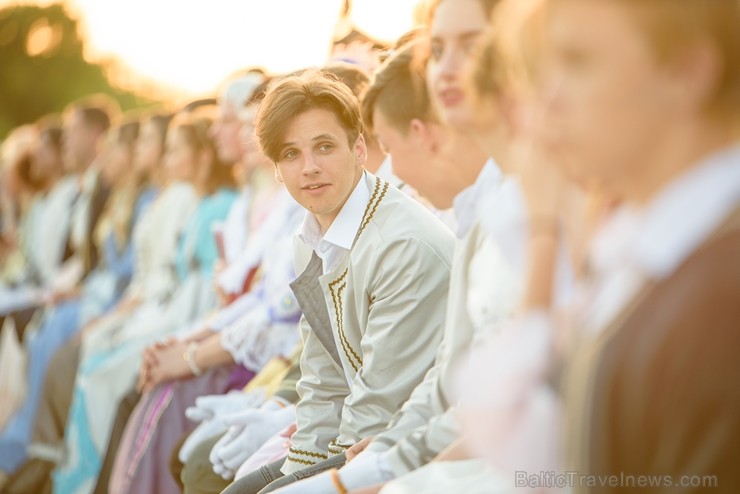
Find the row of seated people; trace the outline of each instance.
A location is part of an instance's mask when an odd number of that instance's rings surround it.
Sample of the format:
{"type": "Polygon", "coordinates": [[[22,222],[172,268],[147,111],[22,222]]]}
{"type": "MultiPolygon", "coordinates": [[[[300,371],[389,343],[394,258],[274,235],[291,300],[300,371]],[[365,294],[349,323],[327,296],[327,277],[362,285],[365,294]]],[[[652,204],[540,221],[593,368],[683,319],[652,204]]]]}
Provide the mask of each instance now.
{"type": "Polygon", "coordinates": [[[2,315],[22,329],[29,358],[27,396],[6,420],[0,441],[4,492],[227,493],[511,492],[516,487],[545,492],[565,489],[601,492],[605,475],[611,487],[629,491],[644,474],[661,476],[670,492],[680,477],[716,484],[680,486],[733,492],[740,483],[732,462],[737,452],[737,359],[733,356],[740,318],[733,300],[740,291],[737,206],[740,202],[736,94],[740,34],[727,27],[740,17],[740,5],[719,2],[703,8],[652,3],[636,15],[623,0],[441,0],[430,5],[427,29],[403,38],[372,76],[356,66],[337,64],[272,78],[253,72],[231,81],[219,99],[215,121],[203,107],[109,127],[112,113],[96,102],[77,102],[66,112],[61,129],[44,122],[31,157],[13,161],[18,181],[40,189],[23,205],[15,264],[6,263],[2,315]],[[655,25],[683,58],[653,57],[655,25]],[[43,145],[58,153],[55,165],[43,164],[43,145]]]}

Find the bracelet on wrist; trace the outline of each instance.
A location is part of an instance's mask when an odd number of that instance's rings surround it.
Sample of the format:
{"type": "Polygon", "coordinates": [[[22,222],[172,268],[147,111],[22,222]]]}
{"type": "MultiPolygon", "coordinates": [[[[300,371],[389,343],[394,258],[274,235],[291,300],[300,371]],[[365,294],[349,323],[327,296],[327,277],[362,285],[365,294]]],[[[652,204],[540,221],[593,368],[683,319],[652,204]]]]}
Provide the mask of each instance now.
{"type": "Polygon", "coordinates": [[[330,472],[331,479],[334,486],[338,493],[339,494],[348,494],[348,490],[347,490],[342,482],[337,469],[331,469],[330,472]]]}
{"type": "Polygon", "coordinates": [[[196,342],[190,342],[187,347],[186,351],[183,355],[183,359],[185,360],[194,376],[200,376],[202,373],[202,369],[196,364],[195,359],[195,352],[198,346],[196,342]]]}

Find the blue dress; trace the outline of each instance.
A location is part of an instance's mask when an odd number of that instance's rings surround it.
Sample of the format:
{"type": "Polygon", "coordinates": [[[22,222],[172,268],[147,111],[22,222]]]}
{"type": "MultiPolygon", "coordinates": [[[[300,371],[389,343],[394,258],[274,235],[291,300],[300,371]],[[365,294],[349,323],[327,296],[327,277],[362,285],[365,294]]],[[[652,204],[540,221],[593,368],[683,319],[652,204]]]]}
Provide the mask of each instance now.
{"type": "MultiPolygon", "coordinates": [[[[26,449],[30,441],[39,401],[49,363],[57,350],[70,340],[87,321],[107,310],[116,303],[131,278],[133,270],[134,253],[130,241],[121,251],[118,247],[119,242],[112,231],[102,246],[102,264],[86,278],[82,297],[63,302],[47,310],[37,331],[29,336],[26,342],[28,355],[27,393],[23,404],[0,433],[0,470],[10,473],[15,472],[26,460],[26,449]]],[[[151,204],[157,193],[156,189],[148,188],[141,193],[136,203],[132,223],[136,221],[144,210],[151,204]]]]}

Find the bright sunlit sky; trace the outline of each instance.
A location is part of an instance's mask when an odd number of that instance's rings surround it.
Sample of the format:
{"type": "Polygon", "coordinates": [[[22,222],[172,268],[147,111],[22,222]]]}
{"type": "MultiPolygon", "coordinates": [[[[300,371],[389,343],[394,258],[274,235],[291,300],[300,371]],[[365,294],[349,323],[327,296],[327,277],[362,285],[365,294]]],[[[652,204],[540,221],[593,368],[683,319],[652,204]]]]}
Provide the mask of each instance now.
{"type": "MultiPolygon", "coordinates": [[[[333,31],[343,4],[340,0],[65,0],[69,11],[82,22],[81,29],[88,39],[88,59],[117,58],[137,75],[180,93],[194,96],[212,93],[223,79],[231,73],[246,66],[259,65],[273,72],[286,72],[310,65],[321,65],[326,59],[333,31]]],[[[413,26],[413,9],[419,0],[353,0],[352,18],[359,29],[381,40],[393,40],[413,26]]],[[[0,7],[15,4],[51,4],[50,0],[0,0],[0,7]]]]}

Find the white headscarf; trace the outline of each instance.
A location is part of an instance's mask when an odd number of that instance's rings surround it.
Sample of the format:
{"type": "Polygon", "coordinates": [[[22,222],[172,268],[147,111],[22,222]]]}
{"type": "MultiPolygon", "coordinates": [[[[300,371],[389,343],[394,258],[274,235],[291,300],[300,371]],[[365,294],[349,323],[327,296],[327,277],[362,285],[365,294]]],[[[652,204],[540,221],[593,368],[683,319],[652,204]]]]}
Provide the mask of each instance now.
{"type": "Polygon", "coordinates": [[[257,87],[263,82],[263,76],[257,73],[250,73],[246,75],[230,82],[226,87],[220,96],[219,101],[220,105],[230,105],[237,109],[241,109],[257,87]]]}

